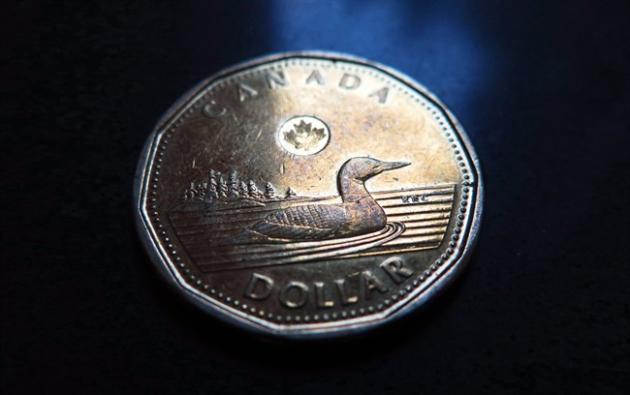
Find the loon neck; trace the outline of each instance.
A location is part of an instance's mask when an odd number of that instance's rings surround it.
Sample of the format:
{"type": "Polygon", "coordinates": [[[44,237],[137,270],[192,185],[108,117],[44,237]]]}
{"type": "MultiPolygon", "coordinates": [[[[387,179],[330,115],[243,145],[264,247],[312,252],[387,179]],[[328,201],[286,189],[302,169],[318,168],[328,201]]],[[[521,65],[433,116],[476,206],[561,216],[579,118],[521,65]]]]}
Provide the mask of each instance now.
{"type": "Polygon", "coordinates": [[[343,203],[355,203],[361,200],[373,200],[373,199],[367,190],[363,182],[355,179],[349,178],[345,178],[341,180],[340,179],[339,190],[343,203]]]}

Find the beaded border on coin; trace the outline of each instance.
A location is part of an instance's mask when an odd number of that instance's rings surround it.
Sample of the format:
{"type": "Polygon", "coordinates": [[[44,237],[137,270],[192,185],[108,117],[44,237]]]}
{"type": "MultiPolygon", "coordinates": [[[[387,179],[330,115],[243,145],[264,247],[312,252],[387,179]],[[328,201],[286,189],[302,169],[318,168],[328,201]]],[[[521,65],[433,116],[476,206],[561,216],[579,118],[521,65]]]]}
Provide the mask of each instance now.
{"type": "Polygon", "coordinates": [[[226,70],[202,82],[185,94],[166,112],[147,141],[136,172],[134,194],[136,221],[140,235],[148,252],[164,277],[196,305],[220,318],[255,332],[301,338],[331,336],[360,331],[376,327],[404,315],[427,301],[444,288],[461,270],[469,257],[477,237],[482,210],[483,188],[478,160],[462,127],[444,105],[424,87],[411,79],[385,66],[352,56],[326,52],[294,52],[274,55],[257,59],[226,70]],[[342,65],[342,69],[377,75],[370,68],[375,69],[398,81],[405,89],[395,84],[389,85],[407,95],[429,110],[440,126],[452,149],[464,180],[452,236],[446,249],[425,271],[416,276],[411,284],[399,290],[379,304],[344,310],[340,312],[308,315],[273,315],[220,292],[198,278],[181,258],[165,230],[155,204],[161,169],[162,158],[172,134],[182,123],[186,117],[203,108],[204,100],[212,89],[233,79],[240,79],[244,74],[231,75],[256,66],[250,73],[261,72],[266,64],[283,61],[289,64],[309,65],[319,61],[337,60],[347,62],[354,66],[342,65]],[[472,168],[468,167],[463,158],[467,156],[472,168]],[[473,210],[472,216],[464,216],[467,210],[473,210]],[[411,298],[402,298],[409,293],[411,298]],[[156,242],[159,238],[164,246],[156,242]],[[461,233],[468,226],[468,232],[461,233]]]}

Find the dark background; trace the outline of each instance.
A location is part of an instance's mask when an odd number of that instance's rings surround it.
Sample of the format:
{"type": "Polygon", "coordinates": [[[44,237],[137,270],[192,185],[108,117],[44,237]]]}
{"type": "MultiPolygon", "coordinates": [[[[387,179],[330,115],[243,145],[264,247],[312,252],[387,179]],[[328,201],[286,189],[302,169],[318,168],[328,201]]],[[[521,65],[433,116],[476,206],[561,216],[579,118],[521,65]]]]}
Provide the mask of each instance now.
{"type": "Polygon", "coordinates": [[[1,119],[2,236],[0,290],[0,393],[131,393],[176,394],[248,393],[386,393],[461,394],[564,393],[621,394],[630,392],[630,215],[630,2],[596,1],[344,2],[289,1],[151,2],[16,2],[2,6],[1,119]],[[188,88],[219,69],[269,52],[306,49],[334,50],[358,55],[389,65],[417,79],[444,100],[466,128],[482,163],[487,192],[479,244],[467,271],[442,298],[423,311],[377,333],[347,340],[319,343],[283,343],[258,339],[203,315],[176,297],[159,279],[136,237],[132,216],[132,178],[141,147],[159,116],[188,88]]]}

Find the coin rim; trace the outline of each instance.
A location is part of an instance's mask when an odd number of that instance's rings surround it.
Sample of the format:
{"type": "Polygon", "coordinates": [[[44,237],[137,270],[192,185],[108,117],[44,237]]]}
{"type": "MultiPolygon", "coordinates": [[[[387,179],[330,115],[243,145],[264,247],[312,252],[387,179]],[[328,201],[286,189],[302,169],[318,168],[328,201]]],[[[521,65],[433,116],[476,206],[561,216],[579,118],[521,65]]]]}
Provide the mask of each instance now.
{"type": "Polygon", "coordinates": [[[385,65],[356,56],[336,52],[310,51],[293,51],[273,54],[256,58],[222,70],[205,79],[184,93],[160,118],[144,145],[135,173],[133,192],[135,223],[140,238],[151,260],[167,283],[173,287],[189,301],[204,311],[224,321],[257,334],[272,335],[298,339],[334,337],[371,330],[403,317],[434,299],[438,294],[444,291],[465,268],[477,242],[483,208],[484,192],[480,162],[463,127],[447,107],[432,93],[424,86],[408,76],[385,65]],[[192,292],[181,283],[186,281],[171,269],[169,262],[160,252],[159,248],[146,221],[143,190],[151,168],[151,158],[155,150],[156,137],[162,128],[176,113],[182,105],[186,104],[193,96],[212,82],[230,74],[267,63],[293,58],[311,58],[338,61],[345,61],[374,68],[396,79],[429,99],[445,113],[461,140],[476,173],[477,196],[466,241],[462,249],[460,257],[423,292],[408,300],[401,307],[385,317],[379,317],[377,312],[365,316],[368,321],[333,327],[327,326],[323,328],[294,328],[286,324],[284,328],[270,327],[269,323],[245,312],[246,318],[232,312],[242,312],[220,303],[214,304],[192,292]]]}

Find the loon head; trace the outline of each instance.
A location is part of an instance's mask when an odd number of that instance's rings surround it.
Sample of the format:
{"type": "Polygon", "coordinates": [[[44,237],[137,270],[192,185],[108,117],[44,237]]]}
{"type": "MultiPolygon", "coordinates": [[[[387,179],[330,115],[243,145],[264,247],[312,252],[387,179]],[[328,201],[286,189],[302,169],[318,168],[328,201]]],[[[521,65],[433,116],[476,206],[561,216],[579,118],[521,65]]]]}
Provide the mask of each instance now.
{"type": "Polygon", "coordinates": [[[401,168],[409,165],[409,162],[403,162],[399,161],[395,162],[387,162],[372,158],[364,157],[356,157],[350,159],[343,164],[339,174],[341,179],[345,179],[363,182],[385,171],[401,168]]]}

